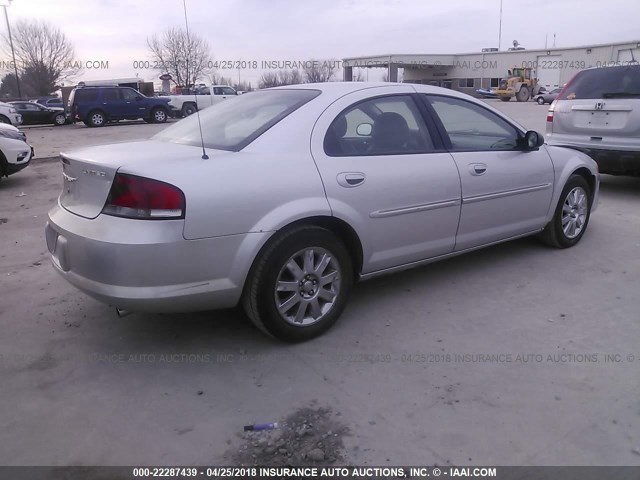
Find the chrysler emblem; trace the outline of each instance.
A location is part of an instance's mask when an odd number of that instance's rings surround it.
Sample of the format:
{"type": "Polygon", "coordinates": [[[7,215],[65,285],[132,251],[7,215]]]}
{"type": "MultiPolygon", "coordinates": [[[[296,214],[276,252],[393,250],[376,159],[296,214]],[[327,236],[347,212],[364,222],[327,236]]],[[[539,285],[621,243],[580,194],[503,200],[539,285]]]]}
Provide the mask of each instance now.
{"type": "Polygon", "coordinates": [[[71,182],[77,181],[77,177],[73,177],[69,175],[64,172],[63,171],[63,176],[66,181],[71,182]]]}

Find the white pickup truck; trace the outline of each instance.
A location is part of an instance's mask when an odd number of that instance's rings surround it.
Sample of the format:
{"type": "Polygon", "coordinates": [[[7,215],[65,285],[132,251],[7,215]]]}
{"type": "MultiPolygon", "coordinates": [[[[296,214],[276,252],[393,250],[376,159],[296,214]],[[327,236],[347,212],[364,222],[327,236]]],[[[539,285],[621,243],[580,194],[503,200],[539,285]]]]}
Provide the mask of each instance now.
{"type": "Polygon", "coordinates": [[[194,113],[197,111],[236,95],[238,94],[235,89],[226,85],[216,85],[206,86],[202,85],[194,88],[194,94],[183,95],[171,95],[167,98],[170,98],[169,104],[174,108],[178,115],[185,117],[194,113]]]}

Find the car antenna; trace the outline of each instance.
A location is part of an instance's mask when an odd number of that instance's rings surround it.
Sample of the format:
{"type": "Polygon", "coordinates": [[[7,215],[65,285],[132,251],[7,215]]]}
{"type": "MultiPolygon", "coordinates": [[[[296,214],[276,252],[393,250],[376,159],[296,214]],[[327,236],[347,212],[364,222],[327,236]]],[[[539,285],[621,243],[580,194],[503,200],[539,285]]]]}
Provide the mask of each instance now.
{"type": "MultiPolygon", "coordinates": [[[[194,88],[194,98],[196,106],[196,112],[197,116],[202,149],[202,160],[208,160],[209,158],[206,152],[205,148],[203,135],[199,109],[197,105],[197,95],[194,88]]],[[[186,0],[183,0],[183,6],[187,38],[187,42],[191,41],[190,40],[189,28],[188,24],[187,13],[186,0]]],[[[188,58],[187,60],[187,69],[188,67],[188,58]]]]}

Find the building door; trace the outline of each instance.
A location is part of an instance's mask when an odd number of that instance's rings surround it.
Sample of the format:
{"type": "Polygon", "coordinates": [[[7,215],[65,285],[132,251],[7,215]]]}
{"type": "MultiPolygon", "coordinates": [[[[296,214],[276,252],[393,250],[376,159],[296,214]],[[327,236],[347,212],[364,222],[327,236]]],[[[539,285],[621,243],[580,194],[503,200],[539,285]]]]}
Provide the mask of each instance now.
{"type": "Polygon", "coordinates": [[[622,64],[626,64],[631,63],[640,62],[640,47],[635,49],[625,49],[618,51],[618,56],[617,61],[622,64]]]}

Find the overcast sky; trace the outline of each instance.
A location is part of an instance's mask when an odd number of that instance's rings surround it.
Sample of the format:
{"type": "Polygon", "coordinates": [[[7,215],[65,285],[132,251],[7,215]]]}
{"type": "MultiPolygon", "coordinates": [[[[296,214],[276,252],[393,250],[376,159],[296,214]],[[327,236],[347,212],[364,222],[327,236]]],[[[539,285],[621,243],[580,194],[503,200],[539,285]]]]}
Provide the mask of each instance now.
{"type": "MultiPolygon", "coordinates": [[[[186,0],[190,29],[206,38],[215,60],[297,60],[333,58],[395,53],[458,53],[479,51],[482,47],[497,47],[500,0],[456,0],[450,1],[400,0],[186,0]]],[[[139,76],[147,80],[157,80],[157,72],[134,69],[134,61],[150,60],[145,38],[172,25],[184,26],[182,0],[14,0],[8,10],[12,22],[22,18],[37,18],[50,21],[61,28],[74,44],[79,59],[109,61],[109,71],[85,70],[81,79],[89,80],[139,76]]],[[[502,47],[506,49],[515,38],[526,48],[543,48],[548,34],[548,47],[552,46],[554,32],[558,47],[636,40],[640,40],[640,2],[636,0],[556,0],[552,3],[536,0],[503,0],[502,47]]],[[[241,78],[256,83],[262,71],[241,70],[241,78]]],[[[237,79],[238,70],[217,72],[237,79]]],[[[0,30],[5,31],[4,23],[0,22],[0,30]]]]}

